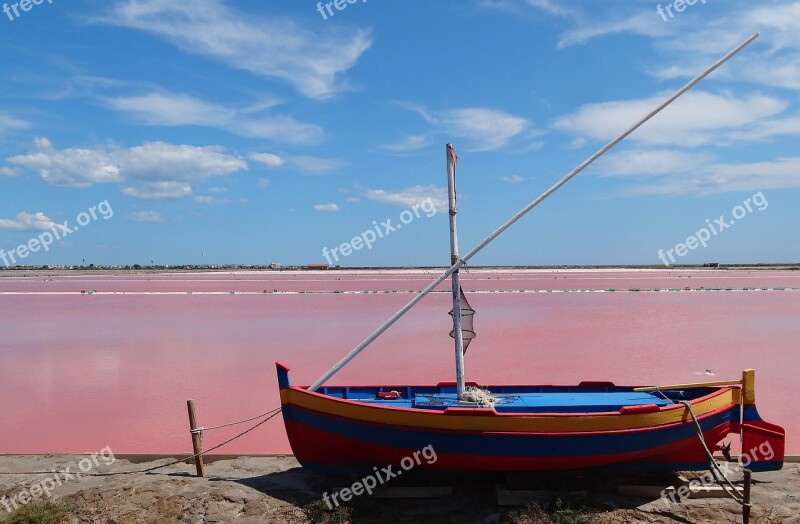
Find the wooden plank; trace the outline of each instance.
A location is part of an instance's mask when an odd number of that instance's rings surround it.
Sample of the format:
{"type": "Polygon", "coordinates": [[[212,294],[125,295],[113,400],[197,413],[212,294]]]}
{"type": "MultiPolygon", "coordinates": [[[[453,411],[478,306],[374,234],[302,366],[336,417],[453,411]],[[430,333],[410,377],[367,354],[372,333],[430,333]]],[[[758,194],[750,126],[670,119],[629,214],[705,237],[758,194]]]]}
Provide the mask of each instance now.
{"type": "MultiPolygon", "coordinates": [[[[387,486],[373,489],[372,496],[379,499],[408,499],[431,498],[442,498],[452,496],[454,490],[449,486],[433,486],[391,487],[387,486]]],[[[333,488],[333,492],[339,492],[345,489],[352,490],[351,486],[337,487],[333,488]]]]}
{"type": "MultiPolygon", "coordinates": [[[[694,499],[717,498],[728,498],[729,496],[721,486],[717,485],[716,485],[706,487],[700,486],[690,486],[690,493],[687,498],[694,499]]],[[[744,488],[737,486],[736,491],[739,495],[743,495],[744,488]]],[[[732,489],[727,485],[728,490],[732,489]]]]}
{"type": "Polygon", "coordinates": [[[538,490],[513,490],[509,489],[505,486],[496,486],[497,502],[498,506],[518,506],[527,504],[531,502],[537,502],[541,504],[545,504],[551,501],[553,494],[550,492],[538,490]]]}
{"type": "MultiPolygon", "coordinates": [[[[682,485],[689,489],[690,491],[686,498],[698,499],[711,498],[724,498],[729,496],[722,487],[715,483],[704,487],[697,479],[689,479],[683,475],[678,475],[678,477],[682,483],[682,485]]],[[[740,495],[743,493],[743,489],[737,486],[736,490],[740,495]]],[[[730,486],[726,486],[728,490],[731,490],[730,486]]]]}
{"type": "Polygon", "coordinates": [[[642,387],[634,388],[633,391],[638,392],[650,392],[660,390],[675,390],[722,386],[732,386],[741,385],[741,380],[729,380],[727,381],[720,381],[697,383],[693,383],[672,385],[660,386],[642,387]]]}
{"type": "Polygon", "coordinates": [[[584,499],[588,496],[586,491],[559,492],[538,490],[512,490],[506,486],[496,485],[497,503],[500,506],[518,506],[527,504],[530,502],[537,502],[541,504],[547,504],[553,501],[557,498],[566,499],[584,499]]]}
{"type": "Polygon", "coordinates": [[[376,490],[374,493],[375,498],[388,499],[403,499],[426,498],[440,498],[452,496],[453,492],[452,487],[388,487],[376,490]]]}
{"type": "Polygon", "coordinates": [[[677,490],[674,486],[666,486],[668,487],[649,485],[620,485],[617,487],[618,495],[649,499],[659,499],[662,495],[669,496],[677,490]]]}

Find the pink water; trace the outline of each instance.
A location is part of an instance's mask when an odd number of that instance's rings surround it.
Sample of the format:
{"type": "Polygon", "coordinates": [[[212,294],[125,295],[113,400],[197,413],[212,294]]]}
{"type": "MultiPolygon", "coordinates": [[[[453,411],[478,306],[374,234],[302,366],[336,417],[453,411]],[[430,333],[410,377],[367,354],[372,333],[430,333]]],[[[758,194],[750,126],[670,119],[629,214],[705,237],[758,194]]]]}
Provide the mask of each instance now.
{"type": "MultiPolygon", "coordinates": [[[[170,453],[190,451],[185,400],[196,400],[200,424],[207,426],[255,415],[279,405],[273,361],[282,360],[292,368],[291,380],[299,385],[311,383],[412,296],[407,291],[420,289],[433,278],[425,272],[330,272],[307,273],[271,272],[13,277],[0,278],[0,397],[3,406],[0,430],[0,453],[86,452],[109,446],[117,453],[170,453]]],[[[794,346],[800,338],[800,290],[775,288],[800,288],[800,272],[783,271],[472,271],[464,276],[464,286],[476,311],[477,337],[466,358],[467,378],[483,383],[574,383],[584,380],[612,380],[619,384],[657,384],[738,378],[743,368],[757,368],[757,402],[764,418],[787,428],[788,454],[800,454],[800,413],[795,407],[800,395],[800,356],[794,346]],[[587,290],[677,288],[682,291],[586,292],[587,290]],[[571,292],[519,292],[551,289],[571,292]],[[708,288],[734,288],[730,291],[712,291],[708,288]],[[755,287],[769,290],[735,291],[755,287]]],[[[448,294],[431,295],[331,381],[335,383],[431,383],[453,379],[448,294]]],[[[279,417],[219,453],[287,453],[290,449],[279,417]]],[[[236,429],[206,433],[205,448],[236,433],[236,429]]]]}

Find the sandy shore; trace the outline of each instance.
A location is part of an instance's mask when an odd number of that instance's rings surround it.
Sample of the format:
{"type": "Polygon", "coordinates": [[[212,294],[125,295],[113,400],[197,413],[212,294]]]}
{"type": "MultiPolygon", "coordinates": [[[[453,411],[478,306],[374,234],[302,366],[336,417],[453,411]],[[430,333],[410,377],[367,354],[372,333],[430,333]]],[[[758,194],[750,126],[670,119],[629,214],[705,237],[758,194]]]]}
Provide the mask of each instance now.
{"type": "MultiPolygon", "coordinates": [[[[223,460],[207,465],[207,479],[195,478],[193,465],[180,464],[161,469],[157,473],[66,479],[54,488],[48,500],[69,502],[71,509],[65,523],[166,523],[269,522],[282,523],[335,522],[446,522],[504,523],[541,522],[529,509],[497,506],[495,486],[509,480],[499,476],[458,476],[409,478],[412,483],[453,487],[453,496],[437,499],[379,499],[363,496],[335,512],[329,512],[321,500],[322,493],[350,484],[354,480],[347,477],[317,476],[303,470],[292,457],[242,457],[234,460],[223,460]]],[[[615,478],[583,477],[588,494],[575,503],[591,508],[590,519],[576,522],[625,523],[633,522],[668,523],[741,522],[740,508],[728,499],[691,499],[682,503],[669,505],[662,499],[638,499],[611,494],[615,478]]],[[[753,496],[755,523],[800,523],[800,465],[790,463],[783,471],[754,475],[753,496]]],[[[0,456],[0,471],[79,471],[81,456],[0,456]]],[[[0,522],[8,515],[2,504],[18,500],[20,492],[27,491],[54,476],[22,474],[13,476],[0,475],[0,522]]],[[[92,472],[116,472],[147,468],[167,461],[133,464],[125,460],[117,460],[109,466],[102,462],[92,472]]],[[[572,491],[576,478],[549,476],[542,479],[550,486],[572,491]]]]}

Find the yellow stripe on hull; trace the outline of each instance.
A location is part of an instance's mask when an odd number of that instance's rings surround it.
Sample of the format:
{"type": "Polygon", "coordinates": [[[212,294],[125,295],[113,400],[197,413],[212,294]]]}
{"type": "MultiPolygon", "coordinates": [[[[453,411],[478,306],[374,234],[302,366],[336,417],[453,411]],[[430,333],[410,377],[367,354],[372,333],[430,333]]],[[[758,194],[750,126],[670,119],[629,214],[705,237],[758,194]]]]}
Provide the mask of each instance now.
{"type": "MultiPolygon", "coordinates": [[[[689,413],[683,405],[670,406],[656,412],[623,414],[618,412],[584,414],[578,413],[532,415],[515,413],[498,413],[492,410],[492,415],[481,416],[471,415],[445,414],[440,411],[427,411],[369,405],[350,400],[336,399],[297,388],[283,388],[281,392],[281,403],[317,412],[360,422],[413,427],[422,429],[445,430],[534,433],[559,433],[627,430],[660,426],[692,420],[689,413]]],[[[741,397],[739,388],[722,388],[717,392],[693,402],[692,407],[698,417],[724,408],[738,406],[741,397]]]]}

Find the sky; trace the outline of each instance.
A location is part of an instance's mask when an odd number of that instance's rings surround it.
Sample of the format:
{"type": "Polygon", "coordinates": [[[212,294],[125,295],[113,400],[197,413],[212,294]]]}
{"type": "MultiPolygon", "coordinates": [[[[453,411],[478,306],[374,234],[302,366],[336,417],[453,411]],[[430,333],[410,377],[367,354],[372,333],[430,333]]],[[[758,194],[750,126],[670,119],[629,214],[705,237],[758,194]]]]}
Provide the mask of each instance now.
{"type": "Polygon", "coordinates": [[[448,265],[449,250],[445,145],[451,142],[458,154],[458,227],[462,254],[678,88],[755,32],[762,33],[757,41],[545,201],[469,262],[473,265],[662,264],[800,262],[800,1],[697,0],[693,3],[640,0],[541,0],[341,1],[329,5],[303,0],[45,0],[30,2],[5,2],[0,18],[0,250],[0,265],[27,264],[337,264],[344,266],[448,265]]]}

